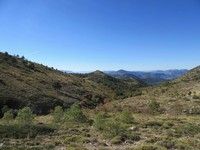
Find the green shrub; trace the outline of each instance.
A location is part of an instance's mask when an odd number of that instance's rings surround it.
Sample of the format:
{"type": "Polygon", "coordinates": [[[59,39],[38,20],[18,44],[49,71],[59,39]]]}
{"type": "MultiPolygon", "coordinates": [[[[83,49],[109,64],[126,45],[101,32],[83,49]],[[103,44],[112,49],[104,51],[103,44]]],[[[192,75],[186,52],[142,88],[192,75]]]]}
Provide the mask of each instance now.
{"type": "Polygon", "coordinates": [[[61,122],[63,120],[63,116],[64,114],[63,110],[61,106],[56,106],[58,107],[55,107],[54,111],[52,115],[53,115],[54,122],[57,123],[61,122]]]}
{"type": "Polygon", "coordinates": [[[8,124],[13,120],[14,116],[12,110],[8,110],[10,111],[5,112],[3,117],[3,121],[7,124],[8,124]]]}
{"type": "Polygon", "coordinates": [[[134,117],[133,117],[131,112],[126,110],[127,111],[123,111],[120,116],[120,121],[122,121],[124,123],[129,124],[134,123],[134,117]]]}
{"type": "Polygon", "coordinates": [[[94,127],[98,130],[103,130],[105,127],[106,123],[106,119],[105,115],[102,114],[102,113],[98,113],[100,114],[97,114],[94,120],[94,127]]]}
{"type": "Polygon", "coordinates": [[[84,123],[88,121],[87,117],[84,115],[79,105],[77,104],[73,104],[75,105],[72,105],[70,109],[66,112],[64,118],[66,122],[73,122],[84,123]]]}
{"type": "Polygon", "coordinates": [[[141,139],[140,135],[137,133],[130,133],[130,132],[126,134],[125,137],[127,139],[133,141],[140,141],[141,139]]]}
{"type": "Polygon", "coordinates": [[[175,131],[175,133],[179,136],[193,136],[200,133],[200,126],[193,124],[185,124],[181,126],[176,128],[175,131]]]}
{"type": "Polygon", "coordinates": [[[163,129],[169,129],[173,127],[174,125],[174,123],[169,121],[170,122],[164,122],[163,126],[162,124],[163,129]]]}
{"type": "Polygon", "coordinates": [[[111,142],[112,144],[117,145],[122,143],[123,141],[122,137],[121,136],[117,136],[115,137],[111,140],[111,142]]]}
{"type": "Polygon", "coordinates": [[[117,136],[121,136],[125,134],[127,130],[126,131],[126,127],[119,119],[111,118],[107,118],[104,114],[101,113],[97,114],[97,115],[94,120],[94,127],[99,131],[106,137],[109,138],[113,138],[117,136]]]}
{"type": "Polygon", "coordinates": [[[196,138],[184,137],[186,138],[181,138],[177,140],[176,141],[176,146],[175,144],[176,149],[181,150],[193,150],[191,149],[197,150],[195,149],[200,147],[200,143],[199,138],[194,137],[196,138]]]}
{"type": "Polygon", "coordinates": [[[22,126],[17,124],[13,124],[11,125],[0,125],[0,138],[17,138],[15,139],[22,138],[26,138],[28,137],[33,138],[37,136],[38,135],[46,135],[51,133],[54,132],[54,129],[50,127],[43,125],[30,125],[32,126],[26,125],[22,125],[22,126]]]}
{"type": "Polygon", "coordinates": [[[108,121],[107,119],[104,130],[104,135],[109,138],[112,138],[116,136],[122,135],[126,133],[126,128],[122,123],[118,121],[113,119],[109,119],[108,121]]]}
{"type": "Polygon", "coordinates": [[[156,102],[158,101],[153,100],[151,101],[150,101],[148,105],[151,111],[151,112],[156,113],[156,112],[160,112],[160,103],[156,102]]]}
{"type": "Polygon", "coordinates": [[[28,107],[26,107],[18,111],[17,118],[16,119],[19,124],[24,125],[31,125],[33,121],[34,117],[34,116],[30,108],[28,107]]]}
{"type": "Polygon", "coordinates": [[[145,123],[145,127],[159,128],[162,127],[163,123],[158,121],[147,121],[149,122],[145,123]]]}
{"type": "Polygon", "coordinates": [[[145,145],[140,146],[134,149],[135,150],[168,150],[165,148],[154,145],[149,144],[145,144],[145,145]]]}

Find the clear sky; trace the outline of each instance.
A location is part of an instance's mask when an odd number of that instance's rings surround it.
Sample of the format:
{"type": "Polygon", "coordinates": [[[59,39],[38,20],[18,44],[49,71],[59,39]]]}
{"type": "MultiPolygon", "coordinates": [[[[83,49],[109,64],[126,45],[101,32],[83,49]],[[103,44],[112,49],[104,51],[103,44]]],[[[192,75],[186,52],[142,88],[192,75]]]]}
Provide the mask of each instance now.
{"type": "Polygon", "coordinates": [[[133,70],[152,70],[163,69],[186,68],[191,68],[200,65],[200,0],[0,0],[0,51],[7,51],[12,54],[18,54],[23,55],[28,59],[64,70],[80,71],[107,70],[116,70],[120,69],[133,70]]]}

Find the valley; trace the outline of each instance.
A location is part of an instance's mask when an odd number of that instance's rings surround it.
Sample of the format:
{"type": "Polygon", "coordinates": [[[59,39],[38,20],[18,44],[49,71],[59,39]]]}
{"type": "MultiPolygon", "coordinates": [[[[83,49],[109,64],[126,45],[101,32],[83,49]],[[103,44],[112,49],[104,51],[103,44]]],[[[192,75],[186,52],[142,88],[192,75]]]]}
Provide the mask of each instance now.
{"type": "Polygon", "coordinates": [[[143,79],[133,75],[121,74],[117,76],[99,71],[83,74],[65,73],[56,69],[29,61],[22,57],[9,55],[8,53],[0,53],[0,106],[1,110],[0,129],[0,149],[7,150],[17,149],[18,150],[41,150],[45,149],[60,150],[157,150],[199,150],[200,144],[200,66],[188,71],[180,71],[179,77],[174,78],[158,84],[149,85],[143,79]]]}

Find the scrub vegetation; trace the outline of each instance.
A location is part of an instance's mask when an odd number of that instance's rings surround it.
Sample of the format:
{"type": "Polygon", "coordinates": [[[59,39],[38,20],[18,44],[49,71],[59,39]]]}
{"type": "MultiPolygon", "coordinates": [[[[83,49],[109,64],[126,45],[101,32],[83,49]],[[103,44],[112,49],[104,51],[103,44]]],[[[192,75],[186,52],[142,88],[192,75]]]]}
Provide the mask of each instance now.
{"type": "Polygon", "coordinates": [[[200,85],[200,68],[198,67],[190,71],[185,75],[175,80],[153,86],[147,86],[140,81],[136,80],[127,81],[127,80],[113,78],[99,71],[89,74],[66,74],[51,68],[28,61],[24,57],[12,56],[6,53],[0,53],[0,68],[1,72],[0,77],[0,106],[1,110],[0,129],[0,149],[7,150],[22,150],[26,149],[31,150],[42,150],[46,149],[51,150],[92,150],[96,149],[103,150],[181,150],[199,150],[200,148],[200,85]]]}

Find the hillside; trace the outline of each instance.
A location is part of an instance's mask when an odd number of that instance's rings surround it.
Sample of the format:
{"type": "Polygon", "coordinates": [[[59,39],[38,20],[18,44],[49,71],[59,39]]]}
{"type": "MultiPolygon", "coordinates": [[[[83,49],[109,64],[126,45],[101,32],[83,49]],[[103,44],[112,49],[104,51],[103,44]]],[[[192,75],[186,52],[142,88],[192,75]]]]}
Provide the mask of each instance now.
{"type": "MultiPolygon", "coordinates": [[[[117,80],[120,84],[117,86],[118,83],[116,83],[115,90],[110,86],[105,85],[107,81],[105,80],[104,84],[97,81],[100,78],[93,76],[94,81],[87,78],[78,77],[78,76],[67,74],[49,67],[31,62],[25,59],[24,57],[20,58],[17,56],[12,56],[6,53],[0,53],[0,102],[0,106],[6,105],[13,109],[17,109],[24,106],[30,106],[34,112],[38,114],[44,114],[49,113],[49,111],[57,105],[61,105],[65,107],[69,107],[72,103],[77,102],[81,102],[82,106],[93,108],[97,105],[106,101],[114,98],[118,98],[119,93],[116,92],[119,86],[120,88],[122,82],[124,87],[129,86],[129,84],[123,81],[107,76],[106,77],[113,81],[117,80]]],[[[135,89],[129,88],[127,93],[122,93],[125,97],[129,96],[129,92],[135,89]]],[[[134,84],[136,88],[140,86],[139,82],[134,84]]]]}
{"type": "Polygon", "coordinates": [[[2,113],[3,111],[2,107],[6,105],[14,109],[20,108],[16,118],[12,116],[15,111],[8,110],[4,113],[4,117],[0,119],[0,142],[3,143],[3,149],[13,149],[14,146],[17,149],[75,149],[79,150],[86,149],[91,150],[95,149],[122,150],[130,149],[139,150],[143,149],[156,150],[167,150],[175,149],[179,150],[188,149],[199,149],[200,121],[199,117],[200,111],[200,67],[194,68],[185,75],[175,80],[158,85],[152,86],[147,86],[136,77],[128,78],[114,78],[100,71],[96,71],[88,74],[66,74],[60,71],[38,64],[28,61],[24,58],[15,57],[7,54],[0,53],[0,102],[2,113]],[[25,106],[29,106],[36,114],[50,114],[46,115],[40,115],[34,116],[29,108],[20,109],[25,106]],[[48,112],[59,104],[65,107],[56,107],[52,113],[48,112]],[[79,102],[83,107],[76,105],[70,106],[75,102],[79,102]],[[26,121],[30,121],[28,125],[26,121]],[[71,108],[63,109],[67,107],[71,108]]]}
{"type": "Polygon", "coordinates": [[[115,77],[123,79],[124,78],[137,78],[141,80],[147,84],[152,85],[160,84],[160,83],[168,81],[173,80],[185,74],[188,70],[184,69],[182,70],[176,70],[156,71],[145,72],[143,71],[127,71],[123,70],[115,71],[110,71],[106,72],[107,74],[112,76],[115,77]]]}
{"type": "Polygon", "coordinates": [[[196,67],[184,75],[176,79],[159,85],[148,87],[143,88],[141,96],[137,96],[135,97],[129,98],[116,104],[117,105],[121,108],[125,108],[130,107],[136,112],[145,113],[149,113],[150,111],[149,104],[152,100],[158,102],[163,113],[170,114],[200,114],[200,67],[196,67]]]}
{"type": "Polygon", "coordinates": [[[82,78],[96,83],[100,85],[105,87],[106,91],[107,91],[111,94],[112,93],[114,99],[120,98],[124,99],[122,98],[133,96],[141,93],[140,92],[139,88],[141,87],[144,87],[146,84],[138,79],[139,78],[131,78],[121,79],[113,77],[108,75],[103,72],[97,70],[97,71],[91,73],[78,75],[78,76],[82,78]]]}
{"type": "Polygon", "coordinates": [[[197,67],[191,70],[186,74],[178,79],[177,82],[178,80],[181,81],[194,81],[199,82],[200,80],[200,66],[197,67]]]}

